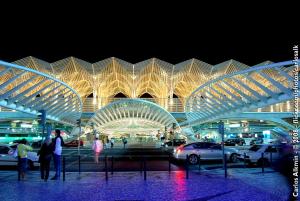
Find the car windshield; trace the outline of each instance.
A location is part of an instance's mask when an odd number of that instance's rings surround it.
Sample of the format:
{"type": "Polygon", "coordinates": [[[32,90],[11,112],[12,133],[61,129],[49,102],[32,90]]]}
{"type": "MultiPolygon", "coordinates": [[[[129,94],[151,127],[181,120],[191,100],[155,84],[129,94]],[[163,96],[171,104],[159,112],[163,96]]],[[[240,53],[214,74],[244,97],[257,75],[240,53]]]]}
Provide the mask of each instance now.
{"type": "Polygon", "coordinates": [[[259,145],[254,145],[250,148],[248,149],[251,151],[256,151],[260,149],[262,147],[259,145]]]}

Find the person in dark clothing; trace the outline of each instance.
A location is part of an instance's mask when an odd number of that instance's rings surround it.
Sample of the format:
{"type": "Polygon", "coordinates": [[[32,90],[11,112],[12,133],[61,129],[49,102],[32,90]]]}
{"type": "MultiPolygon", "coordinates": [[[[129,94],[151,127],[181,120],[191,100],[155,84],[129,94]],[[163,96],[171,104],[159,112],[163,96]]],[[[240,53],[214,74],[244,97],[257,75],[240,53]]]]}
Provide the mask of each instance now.
{"type": "Polygon", "coordinates": [[[122,140],[124,148],[125,150],[125,145],[127,144],[127,140],[124,136],[122,140]]]}
{"type": "Polygon", "coordinates": [[[50,138],[46,138],[44,142],[41,147],[41,148],[38,152],[40,165],[41,177],[41,179],[44,179],[44,181],[47,181],[49,176],[50,164],[52,156],[53,149],[52,147],[51,140],[50,138]]]}
{"type": "Polygon", "coordinates": [[[114,144],[114,139],[112,137],[110,141],[111,143],[111,148],[113,148],[114,144]]]}

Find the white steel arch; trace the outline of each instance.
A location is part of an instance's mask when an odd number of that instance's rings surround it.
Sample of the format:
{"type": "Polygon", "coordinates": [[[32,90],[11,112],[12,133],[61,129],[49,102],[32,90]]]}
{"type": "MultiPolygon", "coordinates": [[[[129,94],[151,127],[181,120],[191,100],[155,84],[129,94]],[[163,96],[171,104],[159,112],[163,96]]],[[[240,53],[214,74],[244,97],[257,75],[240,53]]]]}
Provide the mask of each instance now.
{"type": "Polygon", "coordinates": [[[155,103],[144,100],[138,99],[124,99],[126,100],[115,101],[97,111],[93,117],[88,121],[87,126],[95,125],[94,127],[101,130],[105,127],[121,127],[125,125],[116,125],[121,123],[120,122],[127,123],[131,120],[135,120],[137,119],[144,124],[140,126],[163,128],[165,127],[170,128],[175,124],[178,128],[179,127],[178,123],[174,117],[166,110],[155,103]]]}
{"type": "Polygon", "coordinates": [[[289,100],[293,98],[293,89],[292,89],[294,80],[293,75],[293,66],[295,65],[294,61],[287,61],[265,65],[254,66],[250,68],[227,75],[222,76],[216,79],[212,80],[197,88],[189,97],[186,103],[186,113],[189,125],[199,124],[223,118],[230,115],[235,115],[244,112],[289,100]]]}
{"type": "Polygon", "coordinates": [[[82,102],[79,94],[65,83],[49,75],[33,69],[6,62],[0,60],[0,106],[6,107],[14,110],[31,114],[38,115],[40,110],[46,110],[46,118],[56,121],[69,124],[75,124],[77,119],[81,118],[82,108],[82,102]]]}

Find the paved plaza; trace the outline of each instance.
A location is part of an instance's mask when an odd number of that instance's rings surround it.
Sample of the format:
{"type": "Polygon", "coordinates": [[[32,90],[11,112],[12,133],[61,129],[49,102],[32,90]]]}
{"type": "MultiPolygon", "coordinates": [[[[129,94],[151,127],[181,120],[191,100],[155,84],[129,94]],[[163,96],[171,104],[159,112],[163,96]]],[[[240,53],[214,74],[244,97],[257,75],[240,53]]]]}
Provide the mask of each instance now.
{"type": "MultiPolygon", "coordinates": [[[[15,171],[0,171],[1,186],[0,191],[0,200],[5,201],[27,200],[33,201],[37,201],[41,200],[46,201],[62,200],[67,201],[86,200],[91,201],[112,201],[124,201],[135,200],[154,201],[158,200],[165,201],[222,201],[263,201],[281,201],[288,200],[289,192],[289,186],[285,178],[279,173],[267,168],[263,175],[260,168],[255,168],[247,169],[239,168],[228,170],[228,179],[224,178],[223,169],[205,170],[190,172],[188,180],[184,171],[173,171],[170,173],[163,171],[157,171],[147,172],[147,181],[140,172],[116,172],[112,175],[108,173],[108,181],[105,180],[105,173],[83,172],[81,174],[68,172],[66,175],[66,181],[55,181],[49,180],[46,182],[40,180],[39,172],[36,171],[28,173],[27,178],[23,181],[17,181],[17,175],[15,171]]],[[[49,176],[54,175],[52,171],[49,176]]]]}

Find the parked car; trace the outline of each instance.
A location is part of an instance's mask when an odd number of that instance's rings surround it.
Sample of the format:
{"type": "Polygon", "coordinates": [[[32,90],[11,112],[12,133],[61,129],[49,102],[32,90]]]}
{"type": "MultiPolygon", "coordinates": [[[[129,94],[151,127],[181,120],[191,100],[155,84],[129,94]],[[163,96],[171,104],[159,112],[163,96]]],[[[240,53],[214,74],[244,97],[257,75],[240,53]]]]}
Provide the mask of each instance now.
{"type": "Polygon", "coordinates": [[[31,147],[34,148],[40,148],[42,145],[42,140],[38,140],[40,141],[35,141],[31,143],[31,147]]]}
{"type": "Polygon", "coordinates": [[[256,138],[252,140],[251,139],[250,144],[251,146],[257,144],[263,144],[263,138],[256,138]]]}
{"type": "Polygon", "coordinates": [[[19,139],[17,140],[13,140],[14,145],[15,144],[22,143],[23,141],[23,139],[19,139]]]}
{"type": "MultiPolygon", "coordinates": [[[[16,148],[17,148],[17,144],[9,145],[5,144],[1,144],[0,147],[0,165],[6,166],[9,165],[17,165],[18,161],[18,158],[13,156],[13,154],[16,148]]],[[[39,162],[38,161],[39,157],[36,152],[33,152],[29,151],[28,154],[28,166],[30,169],[34,169],[35,166],[39,166],[39,162]]]]}
{"type": "MultiPolygon", "coordinates": [[[[65,142],[64,145],[66,147],[78,147],[78,140],[71,140],[73,141],[65,142]]],[[[83,140],[80,140],[80,146],[83,146],[84,142],[83,144],[83,140]]]]}
{"type": "Polygon", "coordinates": [[[231,139],[227,139],[224,143],[225,146],[235,146],[237,145],[242,146],[246,144],[244,139],[240,138],[229,138],[231,139]]]}
{"type": "Polygon", "coordinates": [[[267,144],[263,144],[265,145],[254,145],[248,150],[244,150],[239,152],[238,157],[238,159],[244,160],[246,163],[251,164],[256,164],[260,166],[264,163],[266,166],[270,164],[271,160],[274,162],[278,160],[286,155],[291,154],[293,153],[293,149],[292,146],[283,144],[273,145],[267,144]],[[262,158],[262,153],[264,153],[264,155],[262,158]]]}
{"type": "Polygon", "coordinates": [[[216,143],[216,141],[214,139],[210,138],[204,138],[203,141],[204,142],[216,143]]]}
{"type": "MultiPolygon", "coordinates": [[[[181,160],[185,160],[188,154],[188,160],[190,164],[195,164],[199,163],[199,160],[219,160],[223,159],[223,153],[222,148],[220,144],[205,142],[197,142],[193,143],[190,143],[186,145],[182,145],[175,149],[173,156],[176,159],[181,160]]],[[[232,162],[236,162],[237,160],[237,156],[238,152],[239,151],[234,148],[224,148],[225,155],[226,153],[227,155],[227,159],[228,159],[232,162]]]]}
{"type": "Polygon", "coordinates": [[[172,146],[174,147],[179,146],[183,144],[186,144],[186,140],[184,139],[175,139],[167,141],[162,144],[163,147],[168,147],[172,146]]]}

